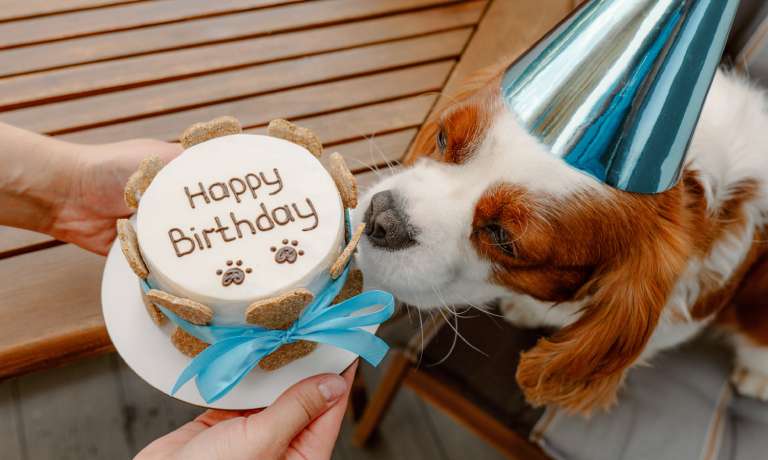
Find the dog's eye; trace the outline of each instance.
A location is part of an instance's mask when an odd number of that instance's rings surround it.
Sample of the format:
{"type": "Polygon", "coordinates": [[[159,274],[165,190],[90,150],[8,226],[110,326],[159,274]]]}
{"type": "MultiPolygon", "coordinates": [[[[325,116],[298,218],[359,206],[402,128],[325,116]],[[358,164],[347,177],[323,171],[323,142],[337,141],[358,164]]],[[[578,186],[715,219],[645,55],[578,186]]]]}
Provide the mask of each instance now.
{"type": "Polygon", "coordinates": [[[510,241],[508,232],[500,225],[495,223],[493,224],[489,224],[482,228],[488,234],[493,244],[503,251],[506,255],[513,257],[517,257],[517,249],[514,242],[510,241]]]}
{"type": "Polygon", "coordinates": [[[438,148],[441,153],[445,153],[445,152],[447,145],[447,138],[445,132],[443,128],[440,128],[440,129],[437,134],[436,139],[436,143],[438,148]]]}

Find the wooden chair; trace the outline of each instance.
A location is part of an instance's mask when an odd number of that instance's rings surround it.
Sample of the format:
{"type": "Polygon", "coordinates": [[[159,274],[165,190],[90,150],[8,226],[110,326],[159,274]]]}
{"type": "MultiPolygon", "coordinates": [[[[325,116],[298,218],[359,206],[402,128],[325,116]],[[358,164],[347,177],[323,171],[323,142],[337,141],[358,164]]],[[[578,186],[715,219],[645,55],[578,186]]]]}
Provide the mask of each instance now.
{"type": "Polygon", "coordinates": [[[449,323],[439,315],[424,325],[423,334],[415,334],[405,348],[392,350],[387,367],[356,428],[353,439],[355,445],[363,447],[368,443],[400,388],[404,385],[413,390],[418,396],[442,410],[512,459],[538,460],[548,458],[538,446],[528,440],[535,424],[544,411],[527,406],[515,380],[515,373],[520,351],[532,346],[540,335],[540,331],[517,329],[492,312],[488,314],[472,311],[466,317],[456,318],[456,323],[449,323]],[[458,329],[466,342],[455,336],[458,329]],[[423,339],[423,352],[419,352],[423,339]]]}

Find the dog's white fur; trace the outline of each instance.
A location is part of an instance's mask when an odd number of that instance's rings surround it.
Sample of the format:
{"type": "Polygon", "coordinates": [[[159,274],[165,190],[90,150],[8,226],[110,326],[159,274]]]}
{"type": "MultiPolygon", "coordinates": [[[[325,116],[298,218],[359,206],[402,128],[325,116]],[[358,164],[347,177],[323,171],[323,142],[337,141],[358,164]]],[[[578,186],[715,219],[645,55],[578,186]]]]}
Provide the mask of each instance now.
{"type": "MultiPolygon", "coordinates": [[[[407,249],[391,252],[374,247],[364,238],[361,242],[358,262],[366,274],[367,284],[392,291],[403,301],[424,308],[448,304],[482,304],[501,297],[507,319],[522,326],[563,326],[575,320],[583,302],[548,304],[523,294],[513,292],[489,281],[492,265],[478,257],[469,240],[475,205],[483,192],[495,183],[502,181],[556,196],[566,196],[582,189],[605,191],[607,186],[571,168],[559,159],[544,152],[536,140],[522,130],[512,115],[502,110],[495,118],[472,159],[461,165],[446,164],[426,159],[420,160],[412,167],[379,182],[362,197],[359,209],[365,210],[375,192],[392,189],[401,200],[410,223],[417,231],[418,244],[407,249]]],[[[755,226],[768,223],[768,116],[763,93],[740,76],[717,72],[689,151],[687,167],[697,171],[704,187],[709,210],[714,214],[726,199],[729,186],[749,177],[761,180],[761,196],[747,204],[748,225],[742,234],[723,238],[703,260],[693,260],[681,275],[664,311],[661,320],[641,358],[648,359],[659,350],[677,345],[697,334],[708,322],[691,320],[690,309],[699,297],[704,276],[724,284],[743,260],[752,244],[755,226]]],[[[738,366],[768,378],[768,350],[755,346],[743,337],[736,340],[738,366]]],[[[768,385],[759,385],[747,378],[741,392],[764,398],[768,397],[768,385]]]]}

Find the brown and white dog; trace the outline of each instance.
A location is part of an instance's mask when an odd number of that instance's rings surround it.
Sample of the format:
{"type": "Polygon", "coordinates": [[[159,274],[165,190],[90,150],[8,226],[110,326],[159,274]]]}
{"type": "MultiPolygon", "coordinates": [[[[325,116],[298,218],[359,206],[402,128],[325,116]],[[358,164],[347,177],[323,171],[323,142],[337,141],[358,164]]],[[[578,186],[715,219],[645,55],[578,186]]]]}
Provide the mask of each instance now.
{"type": "Polygon", "coordinates": [[[737,357],[733,380],[741,393],[768,400],[768,111],[763,93],[738,75],[718,72],[693,139],[682,179],[669,191],[655,195],[640,195],[617,191],[581,173],[550,154],[518,125],[499,99],[500,74],[471,82],[458,98],[426,123],[406,163],[410,167],[377,183],[363,196],[356,219],[368,222],[367,236],[360,243],[359,263],[371,286],[389,290],[405,302],[423,308],[447,304],[479,304],[500,298],[508,320],[523,326],[554,326],[560,329],[523,354],[516,376],[531,404],[553,404],[581,414],[612,405],[628,368],[689,339],[710,324],[728,329],[737,357]]]}

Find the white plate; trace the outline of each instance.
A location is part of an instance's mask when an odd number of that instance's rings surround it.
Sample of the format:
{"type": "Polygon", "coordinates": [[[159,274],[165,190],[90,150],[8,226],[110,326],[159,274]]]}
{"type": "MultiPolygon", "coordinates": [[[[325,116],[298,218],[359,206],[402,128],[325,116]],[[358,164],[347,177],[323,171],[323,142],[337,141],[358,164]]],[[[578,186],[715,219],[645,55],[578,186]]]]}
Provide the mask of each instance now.
{"type": "MultiPolygon", "coordinates": [[[[150,318],[143,304],[138,278],[131,270],[119,246],[116,242],[109,252],[102,279],[102,303],[103,313],[109,335],[117,351],[134,372],[153,387],[168,394],[182,371],[187,366],[191,359],[179,352],[170,342],[171,324],[160,328],[150,318]]],[[[265,372],[257,367],[242,380],[238,385],[222,398],[211,404],[206,403],[199,394],[193,380],[180,389],[173,397],[182,401],[204,407],[221,409],[240,410],[264,407],[272,403],[284,390],[304,378],[323,373],[341,373],[357,358],[356,354],[329,345],[319,344],[315,351],[303,358],[295,361],[275,371],[265,372]]],[[[363,329],[373,333],[378,329],[375,325],[363,329]]]]}

